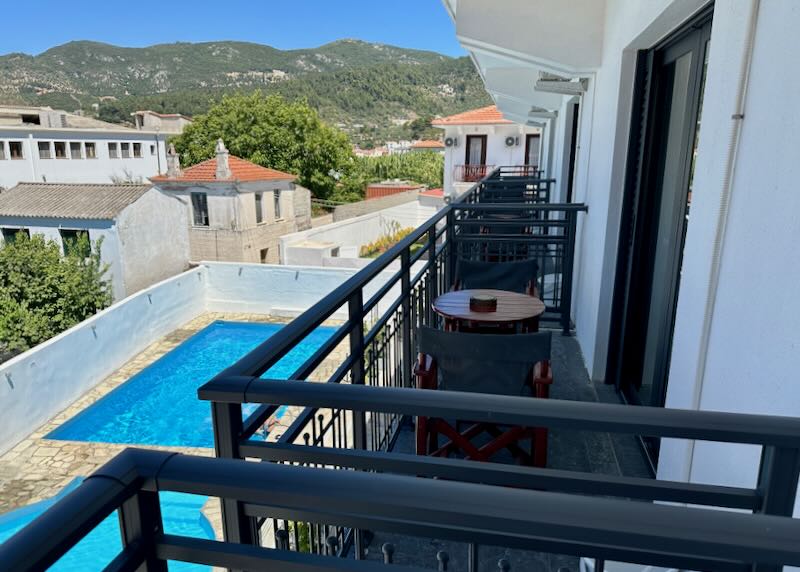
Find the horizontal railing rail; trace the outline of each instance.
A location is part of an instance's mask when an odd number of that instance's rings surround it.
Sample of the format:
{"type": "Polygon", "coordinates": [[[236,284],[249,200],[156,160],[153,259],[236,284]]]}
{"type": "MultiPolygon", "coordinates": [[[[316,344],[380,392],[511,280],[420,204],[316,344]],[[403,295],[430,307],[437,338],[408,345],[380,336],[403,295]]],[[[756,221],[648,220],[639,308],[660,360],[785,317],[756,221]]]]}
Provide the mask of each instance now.
{"type": "MultiPolygon", "coordinates": [[[[535,551],[697,570],[746,571],[756,566],[777,569],[783,565],[800,565],[800,522],[789,517],[735,513],[674,506],[409,477],[283,466],[269,463],[251,463],[129,448],[107,464],[0,547],[0,567],[9,570],[43,570],[50,566],[115,510],[119,512],[123,549],[106,570],[166,571],[167,559],[241,570],[334,570],[379,571],[392,561],[392,548],[385,544],[383,561],[361,561],[288,551],[285,540],[275,549],[165,534],[159,506],[159,492],[170,491],[237,500],[248,518],[280,518],[440,539],[456,543],[453,550],[479,542],[522,551],[535,551]]],[[[328,546],[329,555],[337,555],[338,540],[331,536],[328,546]]],[[[499,563],[501,569],[510,569],[508,561],[499,563]]],[[[396,570],[422,570],[393,565],[396,570]]],[[[447,562],[447,555],[437,554],[438,560],[447,562]]]]}
{"type": "Polygon", "coordinates": [[[636,498],[644,500],[681,502],[791,516],[800,474],[800,420],[786,417],[645,407],[632,408],[622,405],[552,400],[531,400],[526,398],[455,392],[332,385],[313,385],[289,381],[264,381],[246,388],[239,379],[217,380],[203,391],[202,398],[222,402],[282,403],[313,408],[328,407],[361,412],[454,419],[472,422],[491,422],[501,419],[509,425],[544,427],[584,431],[622,433],[643,436],[759,445],[763,447],[759,470],[759,481],[754,489],[603,475],[589,475],[557,470],[477,463],[455,459],[443,459],[330,447],[323,449],[288,443],[271,444],[242,439],[238,445],[245,456],[272,461],[300,462],[496,484],[516,487],[636,498]]]}

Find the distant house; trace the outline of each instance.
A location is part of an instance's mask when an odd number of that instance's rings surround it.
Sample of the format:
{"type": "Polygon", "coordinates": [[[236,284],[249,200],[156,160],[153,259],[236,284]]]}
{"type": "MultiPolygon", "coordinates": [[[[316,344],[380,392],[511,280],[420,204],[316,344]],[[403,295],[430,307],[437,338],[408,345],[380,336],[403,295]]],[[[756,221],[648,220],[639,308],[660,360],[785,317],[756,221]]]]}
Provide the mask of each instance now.
{"type": "Polygon", "coordinates": [[[141,110],[131,114],[134,119],[134,123],[137,129],[142,130],[156,131],[172,135],[182,133],[185,127],[193,122],[190,117],[180,114],[163,114],[148,110],[141,110]]]}
{"type": "Polygon", "coordinates": [[[496,106],[492,105],[446,117],[436,119],[431,122],[433,126],[444,130],[445,159],[444,186],[445,195],[459,194],[486,175],[493,167],[508,165],[528,165],[536,169],[541,163],[541,132],[540,128],[515,123],[505,118],[496,106]]]}
{"type": "Polygon", "coordinates": [[[411,191],[424,191],[426,187],[417,183],[396,179],[368,184],[366,188],[364,197],[368,200],[411,191]]]}
{"type": "Polygon", "coordinates": [[[433,152],[444,153],[445,149],[445,146],[443,142],[436,140],[420,140],[415,142],[411,145],[410,152],[433,152]]]}
{"type": "Polygon", "coordinates": [[[172,147],[168,154],[168,175],[152,178],[153,182],[163,191],[180,199],[186,211],[189,228],[191,260],[279,263],[279,236],[311,227],[310,191],[293,183],[297,176],[260,166],[229,154],[221,139],[217,144],[216,157],[181,171],[177,154],[172,147]]]}
{"type": "Polygon", "coordinates": [[[57,183],[22,183],[10,189],[0,192],[0,228],[3,244],[14,240],[20,231],[30,236],[40,234],[59,243],[66,253],[71,247],[71,243],[83,235],[93,242],[102,239],[100,258],[108,265],[114,298],[118,300],[154,283],[185,270],[188,266],[189,250],[186,214],[182,203],[147,184],[139,185],[61,184],[57,183]]]}
{"type": "Polygon", "coordinates": [[[130,182],[137,183],[159,174],[166,165],[166,134],[162,132],[133,129],[47,107],[0,106],[0,187],[9,188],[21,182],[100,183],[130,182]]]}

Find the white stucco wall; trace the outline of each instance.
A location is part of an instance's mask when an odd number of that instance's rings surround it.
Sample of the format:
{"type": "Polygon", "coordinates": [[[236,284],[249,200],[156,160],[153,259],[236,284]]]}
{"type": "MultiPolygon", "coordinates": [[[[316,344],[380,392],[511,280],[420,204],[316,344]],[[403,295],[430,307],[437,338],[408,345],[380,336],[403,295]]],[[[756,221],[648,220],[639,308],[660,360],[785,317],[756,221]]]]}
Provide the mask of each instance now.
{"type": "Polygon", "coordinates": [[[286,235],[280,238],[281,250],[281,261],[285,264],[300,264],[319,259],[319,248],[313,245],[309,248],[303,248],[302,243],[307,242],[329,244],[340,249],[340,257],[349,257],[348,250],[357,253],[360,246],[376,240],[391,230],[396,223],[400,228],[417,227],[436,213],[438,209],[435,203],[414,201],[372,213],[299,232],[286,235]],[[306,249],[314,252],[303,253],[306,249]]]}
{"type": "Polygon", "coordinates": [[[6,152],[6,160],[0,160],[0,187],[10,188],[20,182],[103,183],[112,183],[114,177],[125,178],[129,175],[144,181],[166,169],[165,135],[138,131],[65,130],[40,128],[2,127],[0,131],[0,144],[4,144],[7,150],[9,141],[23,141],[23,160],[11,160],[6,152]],[[109,158],[108,142],[142,143],[142,157],[109,158]],[[67,158],[39,159],[38,142],[66,142],[67,158]],[[96,158],[71,159],[69,148],[71,142],[95,142],[96,158]],[[156,145],[156,154],[151,156],[150,145],[156,145]]]}
{"type": "MultiPolygon", "coordinates": [[[[800,91],[800,77],[785,73],[787,59],[796,51],[796,30],[800,24],[800,5],[790,1],[760,2],[745,110],[731,188],[729,213],[723,241],[718,288],[715,293],[707,347],[703,347],[701,336],[710,265],[730,123],[735,101],[737,74],[747,28],[748,3],[731,0],[718,0],[715,8],[707,88],[703,116],[691,214],[686,243],[667,400],[667,406],[794,416],[800,415],[800,385],[796,379],[800,366],[800,333],[796,326],[800,318],[800,305],[793,287],[800,278],[800,253],[796,247],[800,234],[800,197],[796,190],[800,167],[796,156],[800,143],[800,111],[789,104],[776,109],[776,85],[786,94],[800,91]]],[[[758,452],[752,447],[697,443],[693,449],[670,441],[664,444],[659,474],[664,477],[751,487],[757,475],[758,452]]],[[[800,503],[795,504],[795,515],[800,514],[800,503]]]]}
{"type": "Polygon", "coordinates": [[[454,174],[457,167],[466,163],[466,135],[487,135],[486,164],[495,166],[518,165],[524,164],[525,146],[525,134],[541,133],[539,128],[514,124],[501,124],[499,125],[475,125],[449,126],[444,129],[444,138],[453,137],[458,138],[458,146],[445,147],[444,187],[445,195],[453,194],[454,186],[454,174]],[[505,145],[505,139],[510,136],[519,137],[519,144],[509,147],[505,145]]]}
{"type": "Polygon", "coordinates": [[[87,230],[91,242],[102,240],[100,253],[102,263],[108,265],[108,270],[104,277],[111,282],[113,296],[116,301],[126,296],[121,250],[118,232],[114,221],[106,221],[79,219],[44,218],[24,217],[0,217],[0,228],[24,228],[29,230],[31,236],[38,235],[43,235],[45,239],[54,241],[63,250],[63,243],[60,233],[60,229],[76,230],[87,230]]]}
{"type": "Polygon", "coordinates": [[[44,343],[0,365],[0,402],[4,411],[0,418],[0,455],[93,387],[154,341],[174,330],[204,311],[205,307],[205,269],[200,267],[155,285],[113,305],[107,309],[44,343]]]}
{"type": "Polygon", "coordinates": [[[189,257],[189,242],[188,219],[185,207],[178,198],[166,194],[155,188],[151,188],[148,192],[121,213],[115,225],[119,240],[121,271],[125,294],[129,295],[140,289],[182,272],[188,268],[189,257]]]}

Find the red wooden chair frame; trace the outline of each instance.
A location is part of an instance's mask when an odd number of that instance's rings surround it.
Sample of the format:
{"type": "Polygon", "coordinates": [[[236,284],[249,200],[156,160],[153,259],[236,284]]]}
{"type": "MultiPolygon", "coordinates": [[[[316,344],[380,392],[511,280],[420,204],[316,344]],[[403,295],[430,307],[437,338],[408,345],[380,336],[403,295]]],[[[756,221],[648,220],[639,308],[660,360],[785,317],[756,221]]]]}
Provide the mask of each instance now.
{"type": "MultiPolygon", "coordinates": [[[[537,428],[513,426],[485,423],[474,423],[462,431],[460,420],[455,427],[443,419],[419,416],[417,420],[416,441],[416,451],[418,455],[447,456],[456,451],[462,451],[468,460],[489,461],[492,456],[507,448],[515,458],[523,464],[545,468],[547,461],[547,428],[537,428]],[[482,433],[488,433],[492,438],[491,442],[479,447],[471,442],[482,433]],[[531,439],[531,451],[527,452],[518,445],[519,441],[531,439]],[[439,445],[439,434],[448,439],[443,445],[439,445]]],[[[553,379],[549,361],[545,360],[536,363],[530,374],[528,382],[532,389],[534,398],[548,398],[553,379]]],[[[418,389],[436,390],[438,386],[438,373],[435,361],[431,355],[420,354],[414,370],[418,389]]]]}

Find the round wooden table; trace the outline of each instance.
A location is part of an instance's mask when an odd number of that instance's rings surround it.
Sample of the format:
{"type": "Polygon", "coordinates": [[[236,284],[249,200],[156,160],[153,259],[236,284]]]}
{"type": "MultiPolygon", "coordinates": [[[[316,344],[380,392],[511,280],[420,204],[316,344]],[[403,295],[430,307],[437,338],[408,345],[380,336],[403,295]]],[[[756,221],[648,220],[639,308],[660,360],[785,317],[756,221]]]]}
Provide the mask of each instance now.
{"type": "Polygon", "coordinates": [[[449,331],[462,331],[466,329],[479,329],[483,326],[503,327],[509,329],[529,332],[538,330],[538,317],[545,312],[545,305],[539,298],[525,294],[502,290],[486,289],[469,289],[449,292],[440,296],[433,301],[433,310],[445,318],[445,329],[449,331]],[[497,310],[492,312],[476,312],[470,309],[470,298],[477,295],[490,296],[497,298],[497,310]]]}

